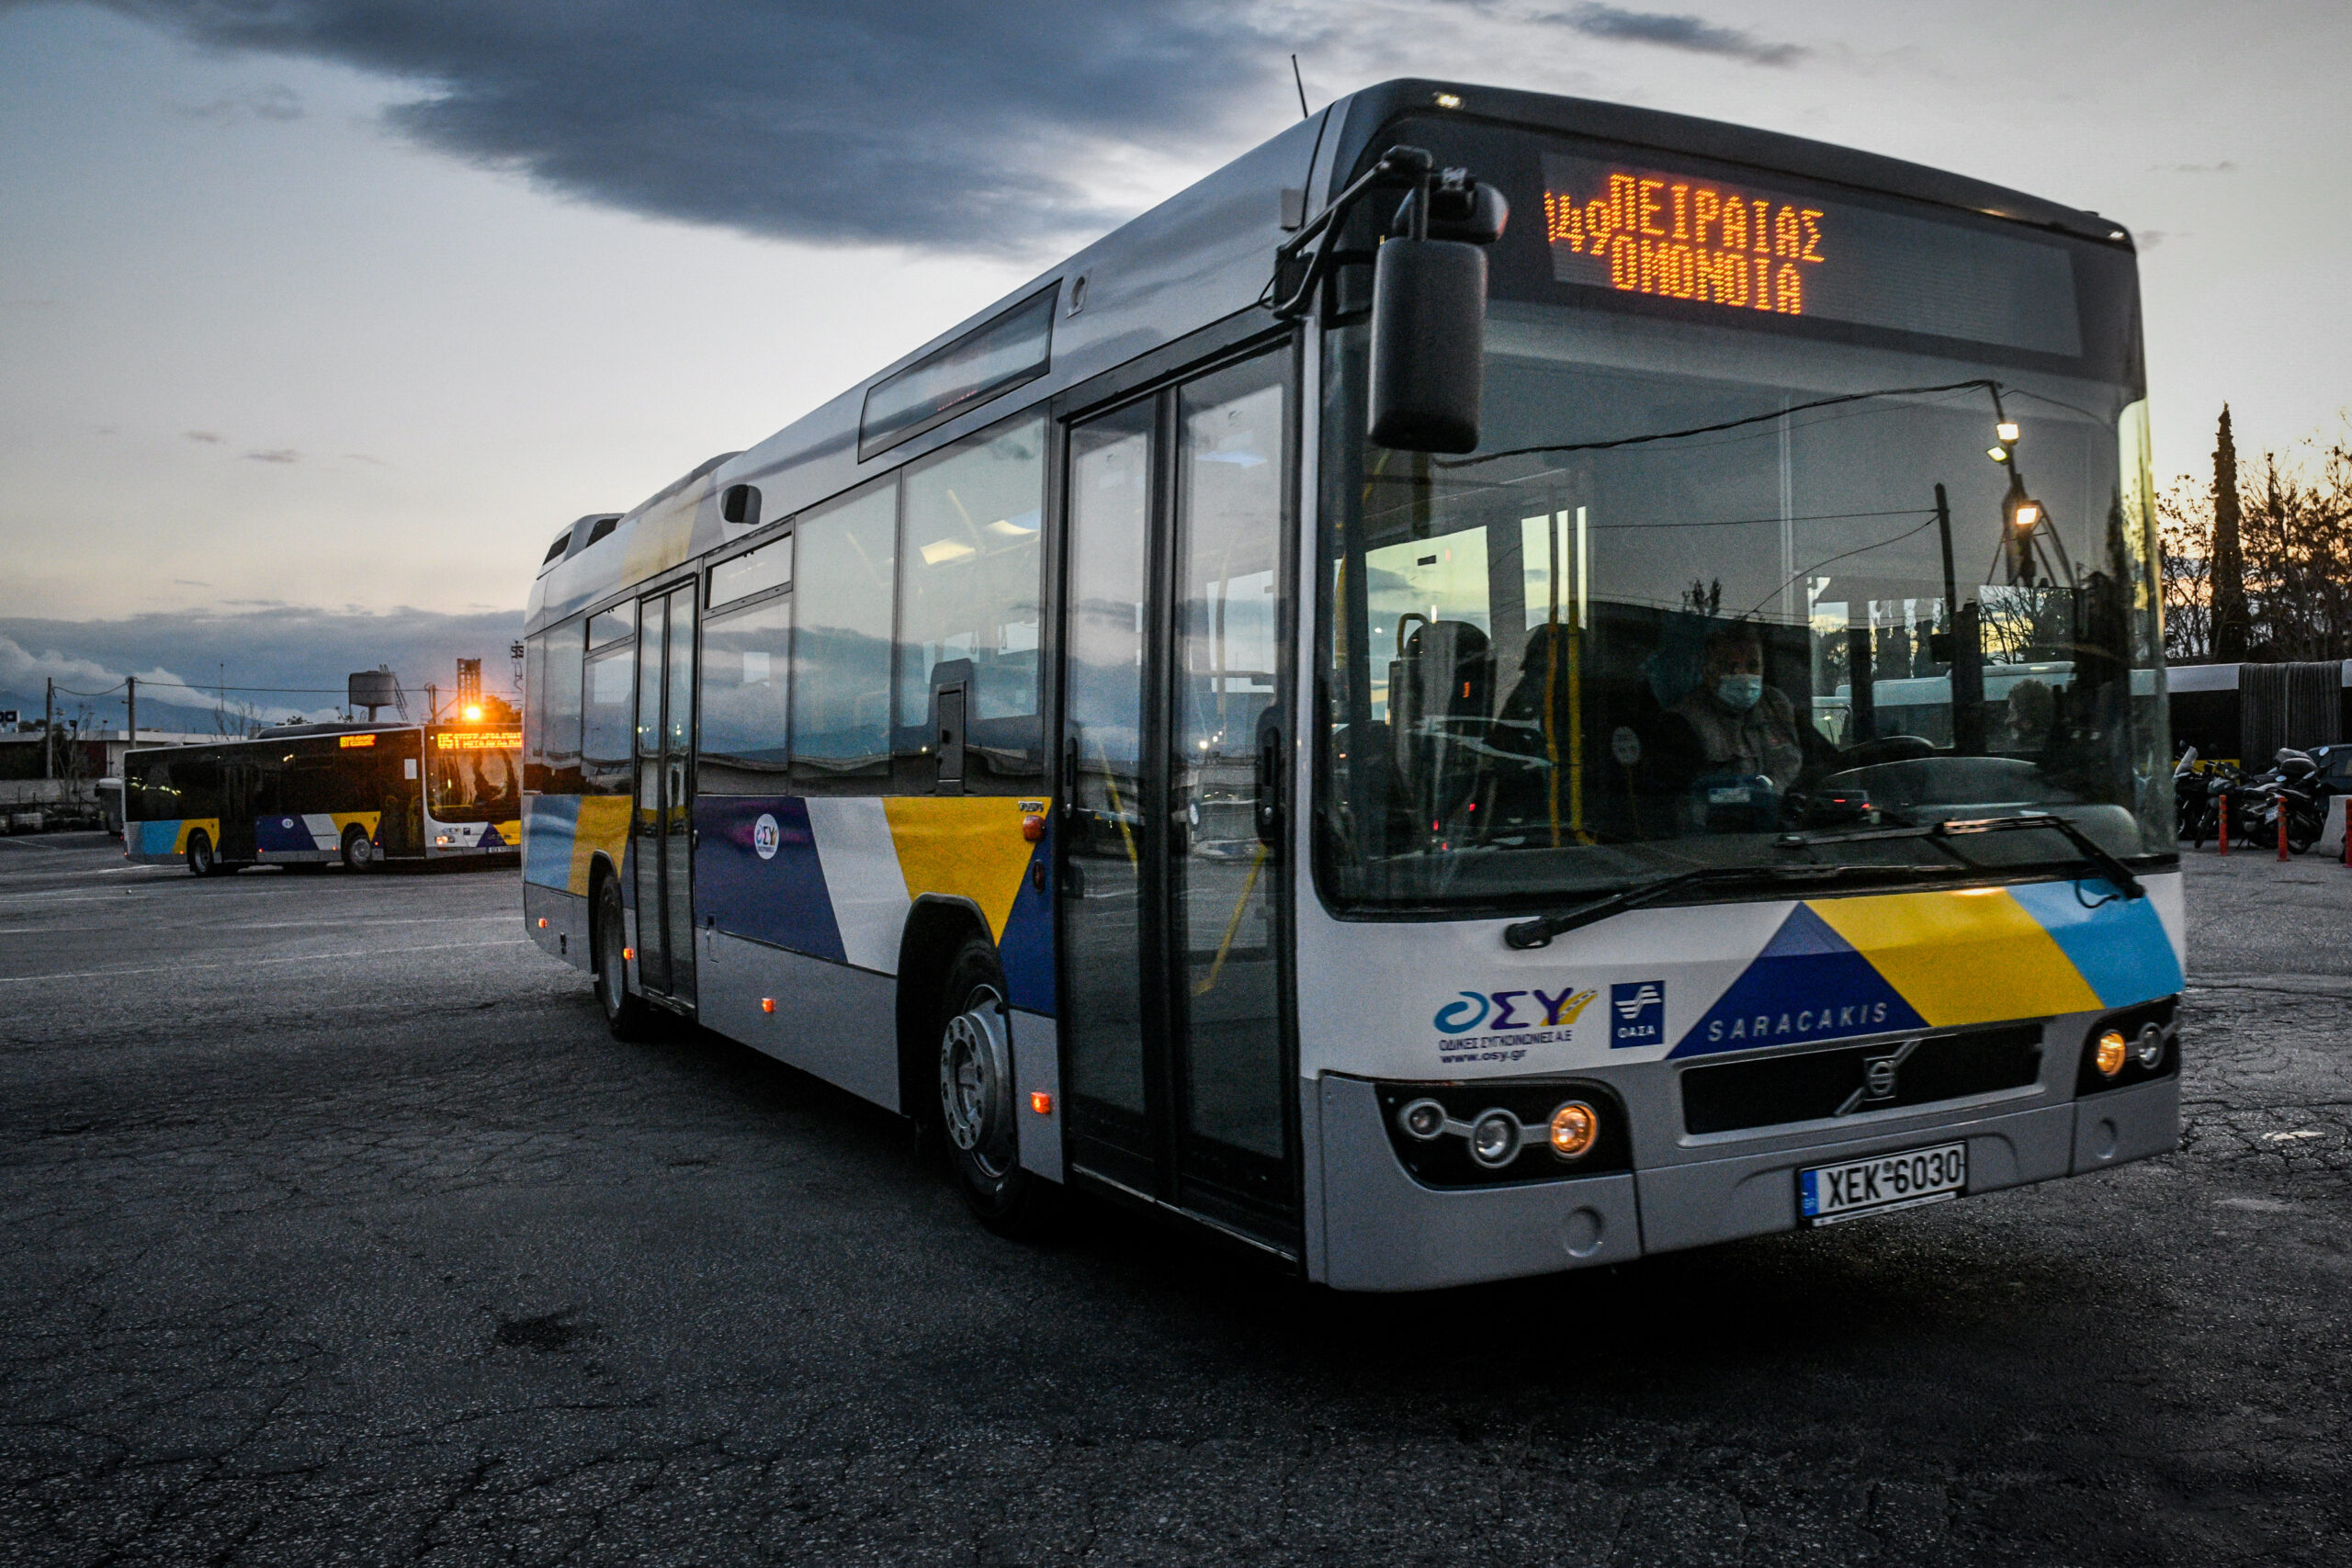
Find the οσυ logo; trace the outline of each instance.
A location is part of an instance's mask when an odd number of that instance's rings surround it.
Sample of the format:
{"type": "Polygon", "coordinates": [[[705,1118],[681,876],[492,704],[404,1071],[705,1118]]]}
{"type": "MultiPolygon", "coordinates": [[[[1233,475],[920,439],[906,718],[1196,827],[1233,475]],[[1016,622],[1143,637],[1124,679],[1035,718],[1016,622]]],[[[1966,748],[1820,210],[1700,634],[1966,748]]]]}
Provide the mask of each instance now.
{"type": "Polygon", "coordinates": [[[780,825],[772,814],[763,813],[754,823],[752,840],[754,851],[763,861],[773,859],[777,852],[780,843],[780,825]]]}
{"type": "Polygon", "coordinates": [[[1538,988],[1510,990],[1492,993],[1464,990],[1435,1013],[1432,1023],[1441,1033],[1458,1036],[1484,1026],[1501,1031],[1572,1025],[1596,994],[1590,988],[1579,992],[1571,983],[1554,993],[1538,988]]]}

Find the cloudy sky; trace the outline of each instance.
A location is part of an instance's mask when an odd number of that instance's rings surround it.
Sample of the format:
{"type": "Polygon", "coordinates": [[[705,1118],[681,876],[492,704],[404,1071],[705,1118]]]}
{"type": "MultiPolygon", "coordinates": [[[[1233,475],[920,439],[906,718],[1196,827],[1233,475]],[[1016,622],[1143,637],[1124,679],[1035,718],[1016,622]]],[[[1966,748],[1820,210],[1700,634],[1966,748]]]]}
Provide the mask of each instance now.
{"type": "Polygon", "coordinates": [[[2248,446],[2334,429],[2351,397],[2352,115],[2339,76],[2352,51],[2352,8],[2337,4],[1711,3],[1697,12],[1552,0],[672,0],[660,6],[607,0],[0,0],[0,707],[54,676],[77,688],[125,674],[288,685],[291,645],[324,671],[390,661],[420,682],[465,652],[503,670],[503,636],[548,536],[579,513],[627,507],[713,452],[749,445],[1117,221],[1278,130],[1297,112],[1286,56],[1298,51],[1313,102],[1396,73],[1436,75],[1632,102],[1787,130],[1960,170],[2111,215],[2141,236],[2160,475],[2202,466],[2224,398],[2248,446]]]}

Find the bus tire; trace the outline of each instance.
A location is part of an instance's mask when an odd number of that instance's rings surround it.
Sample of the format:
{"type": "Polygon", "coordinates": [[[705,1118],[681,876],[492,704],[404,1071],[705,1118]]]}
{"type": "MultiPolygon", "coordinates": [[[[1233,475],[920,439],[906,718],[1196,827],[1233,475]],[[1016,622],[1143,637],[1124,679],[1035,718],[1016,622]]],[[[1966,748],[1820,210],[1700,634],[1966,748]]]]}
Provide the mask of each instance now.
{"type": "Polygon", "coordinates": [[[941,1002],[937,1075],[943,1143],[957,1185],[974,1215],[989,1230],[1014,1239],[1035,1240],[1051,1229],[1056,1191],[1051,1184],[1018,1165],[1017,1102],[1002,978],[992,944],[976,935],[966,939],[948,964],[941,1002]]]}
{"type": "Polygon", "coordinates": [[[219,874],[220,864],[208,834],[199,829],[191,833],[187,841],[185,855],[187,869],[193,877],[209,877],[219,874]]]}
{"type": "Polygon", "coordinates": [[[628,1043],[642,1043],[653,1037],[656,1021],[652,1008],[640,997],[631,994],[627,987],[625,951],[627,927],[620,884],[617,876],[606,875],[599,880],[595,896],[592,949],[592,962],[595,993],[609,1030],[616,1039],[628,1043]]]}
{"type": "Polygon", "coordinates": [[[356,873],[376,870],[379,863],[377,847],[365,829],[356,823],[346,828],[342,839],[340,852],[342,863],[346,869],[356,873]]]}

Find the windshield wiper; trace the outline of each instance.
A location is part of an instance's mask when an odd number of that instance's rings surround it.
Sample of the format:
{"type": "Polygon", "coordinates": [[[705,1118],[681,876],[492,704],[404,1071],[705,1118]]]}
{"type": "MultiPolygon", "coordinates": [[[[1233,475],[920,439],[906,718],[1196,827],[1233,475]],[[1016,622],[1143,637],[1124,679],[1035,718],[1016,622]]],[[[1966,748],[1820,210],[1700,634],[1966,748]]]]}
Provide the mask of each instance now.
{"type": "MultiPolygon", "coordinates": [[[[1879,871],[1879,867],[1768,865],[1702,867],[1668,874],[1562,911],[1513,923],[1503,930],[1505,944],[1517,950],[1547,946],[1555,936],[1653,902],[1680,889],[1713,883],[1763,882],[1822,882],[1858,869],[1879,871]]],[[[1916,874],[1917,867],[1883,868],[1916,874]]]]}
{"type": "Polygon", "coordinates": [[[2073,820],[2052,813],[2034,813],[2016,816],[1966,820],[1945,820],[1927,831],[1937,840],[1996,831],[2028,829],[2046,829],[2061,834],[2130,901],[2146,897],[2146,889],[2122,860],[2105,848],[2073,820]]]}
{"type": "MultiPolygon", "coordinates": [[[[1919,865],[1809,865],[1703,867],[1668,874],[1554,914],[1516,922],[1503,929],[1504,942],[1515,950],[1547,946],[1555,936],[1643,906],[1686,888],[1715,883],[1826,881],[1858,873],[1916,876],[1929,869],[1919,865]]],[[[2058,832],[2129,900],[2146,897],[2146,889],[2126,864],[2071,820],[2048,812],[1977,819],[1951,819],[1922,827],[1909,826],[1815,836],[1785,835],[1779,842],[1787,848],[1923,838],[1960,861],[1957,870],[1980,871],[1990,869],[1968,861],[1949,840],[1996,831],[2043,829],[2058,832]]]]}
{"type": "Polygon", "coordinates": [[[2098,842],[2075,821],[2053,813],[2030,813],[2018,815],[1971,819],[1947,819],[1925,826],[1909,825],[1822,835],[1784,834],[1779,841],[1783,848],[1810,848],[1822,845],[1883,840],[1925,839],[1966,864],[1971,864],[1949,840],[2002,830],[2047,829],[2059,833],[2127,899],[2144,898],[2147,890],[2123,861],[2098,842]]]}

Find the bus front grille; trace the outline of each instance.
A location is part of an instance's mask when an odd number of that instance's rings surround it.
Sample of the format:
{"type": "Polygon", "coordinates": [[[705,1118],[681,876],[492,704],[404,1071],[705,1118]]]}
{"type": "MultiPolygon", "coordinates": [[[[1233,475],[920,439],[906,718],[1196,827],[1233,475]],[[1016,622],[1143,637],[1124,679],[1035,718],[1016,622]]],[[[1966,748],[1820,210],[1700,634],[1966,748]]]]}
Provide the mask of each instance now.
{"type": "Polygon", "coordinates": [[[1684,1124],[1692,1135],[1739,1131],[1922,1105],[2030,1087],[2041,1077],[2041,1031],[2039,1025],[2016,1025],[1690,1067],[1680,1074],[1684,1124]]]}

